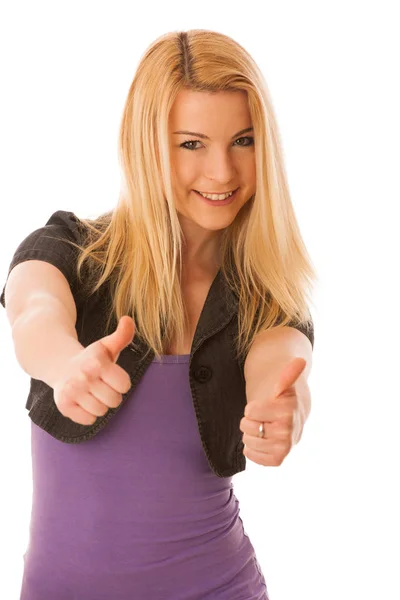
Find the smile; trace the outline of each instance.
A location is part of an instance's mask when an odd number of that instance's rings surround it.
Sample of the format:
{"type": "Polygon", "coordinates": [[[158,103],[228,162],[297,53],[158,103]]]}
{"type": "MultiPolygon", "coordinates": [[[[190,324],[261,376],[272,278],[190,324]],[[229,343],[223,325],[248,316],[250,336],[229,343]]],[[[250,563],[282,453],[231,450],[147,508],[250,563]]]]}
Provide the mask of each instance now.
{"type": "Polygon", "coordinates": [[[236,197],[237,192],[239,188],[234,191],[228,194],[214,195],[216,196],[210,195],[206,196],[202,193],[196,190],[193,190],[203,201],[210,205],[215,206],[224,206],[230,204],[236,197]]]}
{"type": "Polygon", "coordinates": [[[233,194],[236,190],[234,190],[227,192],[220,193],[204,192],[197,190],[193,190],[195,191],[203,196],[208,198],[212,200],[223,200],[233,194]]]}

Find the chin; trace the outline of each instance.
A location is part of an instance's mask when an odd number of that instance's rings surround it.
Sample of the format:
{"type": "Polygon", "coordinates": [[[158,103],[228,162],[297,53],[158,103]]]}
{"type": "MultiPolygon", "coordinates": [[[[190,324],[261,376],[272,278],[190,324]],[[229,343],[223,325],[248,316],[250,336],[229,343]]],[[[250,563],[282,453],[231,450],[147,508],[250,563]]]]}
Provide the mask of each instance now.
{"type": "Polygon", "coordinates": [[[196,224],[206,230],[211,231],[218,231],[230,226],[236,217],[236,213],[235,215],[229,214],[231,215],[226,215],[218,217],[200,218],[195,220],[196,224]]]}

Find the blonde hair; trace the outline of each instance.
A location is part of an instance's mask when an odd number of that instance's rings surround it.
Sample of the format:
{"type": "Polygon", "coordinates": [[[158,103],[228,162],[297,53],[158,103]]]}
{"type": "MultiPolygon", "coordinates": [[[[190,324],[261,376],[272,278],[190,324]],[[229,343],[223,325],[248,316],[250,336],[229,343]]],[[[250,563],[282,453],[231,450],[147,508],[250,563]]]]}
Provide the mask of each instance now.
{"type": "Polygon", "coordinates": [[[244,206],[231,225],[224,230],[221,240],[221,269],[223,277],[238,298],[238,336],[236,340],[237,356],[245,357],[256,334],[271,327],[311,321],[309,287],[316,276],[301,236],[290,197],[277,124],[267,86],[259,69],[247,51],[228,36],[213,31],[196,29],[185,32],[169,32],[155,40],[142,57],[125,102],[119,133],[119,157],[122,173],[119,199],[115,208],[95,219],[80,219],[88,233],[77,263],[77,274],[80,281],[83,262],[90,259],[90,277],[84,281],[90,295],[108,280],[111,286],[111,300],[107,329],[113,314],[117,322],[125,314],[132,316],[136,326],[134,340],[139,337],[147,343],[157,357],[165,353],[171,341],[183,342],[187,321],[180,283],[182,260],[182,232],[174,204],[168,136],[168,121],[170,110],[179,91],[183,89],[202,92],[246,91],[255,137],[256,193],[244,206]]]}

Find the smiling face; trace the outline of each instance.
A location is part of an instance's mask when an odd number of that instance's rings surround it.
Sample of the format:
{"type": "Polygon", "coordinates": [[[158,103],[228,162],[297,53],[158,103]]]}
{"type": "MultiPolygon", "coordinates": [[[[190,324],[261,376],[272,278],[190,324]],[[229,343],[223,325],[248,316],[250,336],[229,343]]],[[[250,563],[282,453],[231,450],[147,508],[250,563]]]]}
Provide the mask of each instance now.
{"type": "Polygon", "coordinates": [[[175,204],[180,222],[190,248],[190,256],[207,259],[213,255],[218,245],[218,239],[223,230],[231,224],[242,207],[249,201],[256,191],[256,173],[253,131],[243,131],[252,127],[246,92],[240,91],[211,93],[180,90],[171,111],[169,121],[169,139],[172,169],[172,181],[175,197],[175,204]],[[221,193],[237,190],[231,202],[222,206],[205,201],[195,190],[207,193],[221,193]],[[192,133],[175,133],[185,131],[192,133]]]}

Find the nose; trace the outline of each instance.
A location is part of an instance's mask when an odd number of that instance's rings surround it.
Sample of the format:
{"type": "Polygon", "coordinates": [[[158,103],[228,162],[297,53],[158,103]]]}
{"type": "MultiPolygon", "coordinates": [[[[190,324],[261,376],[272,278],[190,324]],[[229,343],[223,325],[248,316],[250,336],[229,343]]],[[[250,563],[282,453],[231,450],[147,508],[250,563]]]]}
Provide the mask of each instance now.
{"type": "Polygon", "coordinates": [[[218,183],[222,187],[227,187],[230,182],[237,179],[236,175],[237,171],[232,157],[224,151],[216,151],[207,157],[204,169],[205,173],[205,179],[218,183]]]}

